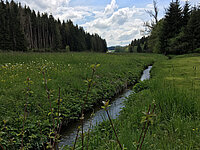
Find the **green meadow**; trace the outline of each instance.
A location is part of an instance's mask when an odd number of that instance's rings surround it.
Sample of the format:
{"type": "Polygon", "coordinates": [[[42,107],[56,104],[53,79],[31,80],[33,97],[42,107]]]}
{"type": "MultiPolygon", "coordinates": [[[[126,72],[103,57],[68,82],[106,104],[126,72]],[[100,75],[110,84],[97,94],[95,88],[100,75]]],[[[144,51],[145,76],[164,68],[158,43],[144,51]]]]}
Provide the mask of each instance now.
{"type": "Polygon", "coordinates": [[[136,83],[138,81],[143,70],[148,65],[167,58],[163,56],[155,54],[113,54],[91,53],[15,53],[0,53],[0,128],[0,146],[5,149],[14,150],[22,148],[25,149],[40,149],[48,147],[48,143],[52,143],[51,139],[58,140],[57,134],[54,133],[55,125],[67,126],[69,122],[79,119],[81,112],[81,108],[84,102],[85,104],[85,111],[89,111],[96,105],[101,105],[103,100],[109,99],[119,93],[129,85],[136,83]],[[87,95],[88,84],[93,77],[93,83],[91,89],[88,94],[87,95]],[[97,64],[100,64],[98,68],[95,68],[95,75],[92,77],[92,71],[97,64]]]}
{"type": "MultiPolygon", "coordinates": [[[[165,59],[155,62],[151,71],[151,80],[137,83],[132,89],[137,92],[128,97],[125,103],[126,107],[121,112],[119,118],[113,121],[114,126],[123,149],[134,150],[134,149],[155,150],[198,150],[200,147],[200,99],[199,101],[200,93],[200,55],[196,54],[190,54],[188,55],[172,56],[172,59],[167,60],[165,59]]],[[[96,149],[101,150],[107,149],[112,150],[120,149],[119,144],[117,143],[115,135],[109,121],[105,121],[98,126],[90,133],[89,144],[85,142],[85,146],[88,145],[88,149],[92,150],[96,149]]],[[[81,141],[77,147],[81,148],[81,141]]]]}

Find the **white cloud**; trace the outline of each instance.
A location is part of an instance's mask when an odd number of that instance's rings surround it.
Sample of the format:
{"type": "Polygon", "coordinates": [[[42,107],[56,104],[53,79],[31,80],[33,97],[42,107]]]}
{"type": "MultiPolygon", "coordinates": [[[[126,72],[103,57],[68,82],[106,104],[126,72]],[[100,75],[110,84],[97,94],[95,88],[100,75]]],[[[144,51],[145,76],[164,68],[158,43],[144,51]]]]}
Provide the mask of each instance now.
{"type": "Polygon", "coordinates": [[[93,27],[100,29],[104,29],[109,28],[109,24],[108,20],[104,20],[100,18],[95,19],[97,20],[92,21],[92,23],[91,23],[93,27]]]}
{"type": "MultiPolygon", "coordinates": [[[[115,7],[115,11],[113,11],[111,15],[101,17],[102,12],[96,13],[95,19],[82,25],[86,30],[92,33],[98,33],[101,37],[106,39],[107,41],[108,46],[115,45],[120,45],[120,44],[124,45],[128,44],[135,38],[139,38],[142,36],[139,31],[143,29],[144,19],[146,16],[145,9],[133,7],[128,7],[117,9],[115,7]]],[[[148,6],[146,9],[149,9],[148,6]]]]}
{"type": "Polygon", "coordinates": [[[104,11],[104,15],[108,15],[112,14],[115,10],[116,8],[117,10],[118,6],[116,3],[116,0],[112,0],[111,3],[106,6],[104,11]]]}
{"type": "Polygon", "coordinates": [[[154,5],[152,4],[147,4],[146,7],[150,9],[153,9],[154,7],[154,5]]]}
{"type": "Polygon", "coordinates": [[[110,19],[111,19],[111,22],[118,25],[123,25],[127,20],[129,16],[128,15],[129,11],[130,12],[129,8],[123,8],[121,9],[117,10],[119,11],[114,12],[110,19]]]}
{"type": "Polygon", "coordinates": [[[68,5],[70,1],[71,0],[17,0],[23,4],[25,4],[31,7],[32,9],[44,12],[53,13],[51,12],[57,11],[55,10],[61,6],[68,6],[68,5]]]}
{"type": "Polygon", "coordinates": [[[92,12],[88,10],[88,7],[80,6],[76,6],[78,7],[59,7],[56,12],[54,12],[55,19],[56,18],[60,18],[62,20],[66,20],[70,19],[75,22],[79,20],[84,20],[86,16],[89,17],[87,16],[92,16],[92,12]]]}
{"type": "Polygon", "coordinates": [[[38,11],[43,12],[52,13],[55,18],[59,18],[61,20],[66,20],[71,19],[76,25],[77,21],[81,27],[82,25],[86,31],[91,33],[95,33],[99,34],[102,38],[106,39],[108,46],[121,44],[124,45],[129,44],[133,39],[142,37],[139,31],[143,29],[143,23],[149,16],[145,13],[145,9],[152,9],[152,4],[146,5],[146,8],[138,8],[134,6],[131,7],[119,8],[115,0],[111,0],[110,3],[103,8],[94,7],[90,6],[70,6],[70,0],[19,0],[25,4],[31,6],[31,9],[40,10],[38,11]]]}

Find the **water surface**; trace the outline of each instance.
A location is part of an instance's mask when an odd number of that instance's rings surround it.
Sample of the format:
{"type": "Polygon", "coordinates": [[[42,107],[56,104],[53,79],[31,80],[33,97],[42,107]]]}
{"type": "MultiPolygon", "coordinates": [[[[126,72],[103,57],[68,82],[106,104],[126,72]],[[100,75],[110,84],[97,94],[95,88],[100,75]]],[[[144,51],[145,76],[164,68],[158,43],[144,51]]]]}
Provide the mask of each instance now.
{"type": "MultiPolygon", "coordinates": [[[[116,119],[120,113],[120,112],[124,106],[124,103],[123,103],[129,95],[133,93],[134,92],[130,89],[126,89],[122,94],[114,99],[111,103],[111,105],[108,110],[111,118],[114,119],[116,119]]],[[[85,116],[84,125],[84,131],[88,131],[88,129],[89,129],[108,119],[106,113],[104,109],[101,109],[99,108],[95,110],[95,115],[91,117],[90,118],[90,114],[89,114],[85,116]]],[[[64,145],[68,145],[72,146],[75,140],[77,132],[77,129],[79,125],[79,121],[75,123],[70,125],[66,130],[61,133],[62,137],[62,138],[59,144],[59,147],[61,147],[64,145]]],[[[153,66],[149,66],[148,68],[144,70],[140,80],[142,81],[147,80],[150,78],[150,71],[152,67],[153,66]]]]}

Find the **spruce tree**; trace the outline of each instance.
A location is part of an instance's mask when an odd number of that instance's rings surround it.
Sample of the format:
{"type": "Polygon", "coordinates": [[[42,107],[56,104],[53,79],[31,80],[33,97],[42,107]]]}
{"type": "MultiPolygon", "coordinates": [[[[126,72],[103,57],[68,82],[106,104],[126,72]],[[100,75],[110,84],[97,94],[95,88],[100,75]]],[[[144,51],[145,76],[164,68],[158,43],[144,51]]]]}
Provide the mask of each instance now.
{"type": "Polygon", "coordinates": [[[181,9],[179,0],[176,0],[174,3],[173,0],[170,4],[169,8],[168,8],[164,18],[163,27],[160,36],[160,41],[162,46],[161,47],[163,53],[166,54],[171,53],[169,52],[170,46],[169,40],[175,36],[180,32],[183,25],[182,24],[182,7],[181,9]]]}
{"type": "Polygon", "coordinates": [[[128,51],[131,53],[133,53],[133,46],[129,45],[128,47],[128,51]]]}
{"type": "Polygon", "coordinates": [[[143,51],[146,52],[148,52],[148,45],[146,41],[144,44],[144,46],[143,51]]]}
{"type": "Polygon", "coordinates": [[[0,3],[0,15],[1,13],[0,18],[0,50],[8,50],[10,49],[9,45],[11,45],[11,43],[9,35],[8,20],[9,20],[7,15],[6,6],[2,0],[0,3]]]}
{"type": "Polygon", "coordinates": [[[194,51],[196,48],[200,48],[200,9],[198,8],[194,8],[192,11],[191,16],[188,22],[187,27],[186,34],[188,38],[189,47],[190,51],[194,51]]]}
{"type": "Polygon", "coordinates": [[[190,17],[190,5],[187,0],[186,2],[183,9],[183,16],[182,25],[185,27],[187,24],[190,17]]]}
{"type": "Polygon", "coordinates": [[[61,20],[55,20],[53,16],[46,13],[42,13],[38,12],[36,16],[35,10],[31,11],[29,7],[26,6],[23,8],[20,3],[18,4],[11,0],[11,2],[7,1],[5,3],[1,0],[0,3],[0,50],[26,51],[27,49],[35,51],[46,51],[48,50],[57,51],[61,49],[66,49],[66,46],[69,46],[71,51],[84,51],[93,49],[94,51],[101,52],[107,52],[107,46],[106,41],[96,34],[95,35],[91,35],[85,32],[83,28],[76,25],[76,27],[70,19],[65,23],[64,21],[61,25],[61,20]]]}
{"type": "Polygon", "coordinates": [[[140,53],[142,52],[142,49],[139,42],[138,43],[137,48],[137,52],[140,53]]]}

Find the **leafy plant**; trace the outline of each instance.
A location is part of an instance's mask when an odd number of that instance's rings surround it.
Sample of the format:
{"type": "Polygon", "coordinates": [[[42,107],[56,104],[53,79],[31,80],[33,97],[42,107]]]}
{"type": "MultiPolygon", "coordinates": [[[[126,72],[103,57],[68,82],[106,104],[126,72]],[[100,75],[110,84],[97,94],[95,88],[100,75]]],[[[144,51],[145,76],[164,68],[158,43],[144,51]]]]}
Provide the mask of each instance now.
{"type": "Polygon", "coordinates": [[[104,106],[101,107],[106,111],[106,112],[109,119],[111,125],[116,137],[118,143],[121,150],[123,150],[123,148],[120,142],[117,134],[112,121],[109,114],[108,109],[108,108],[110,105],[109,104],[109,100],[107,101],[103,101],[104,106]]]}
{"type": "Polygon", "coordinates": [[[86,95],[88,87],[82,81],[85,79],[91,79],[91,69],[88,68],[89,64],[101,64],[101,67],[95,71],[95,82],[92,86],[92,88],[88,94],[87,101],[84,108],[85,112],[92,109],[96,105],[100,104],[103,99],[111,98],[128,85],[134,83],[140,76],[141,71],[145,65],[149,64],[158,59],[162,59],[164,56],[151,54],[136,54],[132,55],[126,54],[117,54],[111,55],[92,53],[50,53],[46,54],[36,53],[20,53],[14,52],[12,53],[0,53],[0,109],[0,136],[1,144],[4,149],[20,149],[21,147],[31,149],[35,148],[40,149],[46,147],[48,142],[50,146],[55,146],[58,141],[59,143],[58,129],[62,126],[67,126],[70,122],[78,119],[81,114],[82,105],[86,95]],[[24,88],[24,81],[28,76],[33,83],[31,86],[31,92],[27,97],[24,88]],[[24,123],[23,146],[21,146],[22,140],[23,125],[24,123]],[[26,114],[26,118],[24,121],[24,114],[26,114]],[[27,108],[25,109],[26,104],[27,102],[27,108]],[[7,121],[5,124],[3,120],[7,121]]]}
{"type": "Polygon", "coordinates": [[[135,84],[133,87],[133,91],[137,93],[141,91],[149,88],[149,85],[147,80],[143,80],[145,81],[140,81],[140,82],[135,84]]]}

